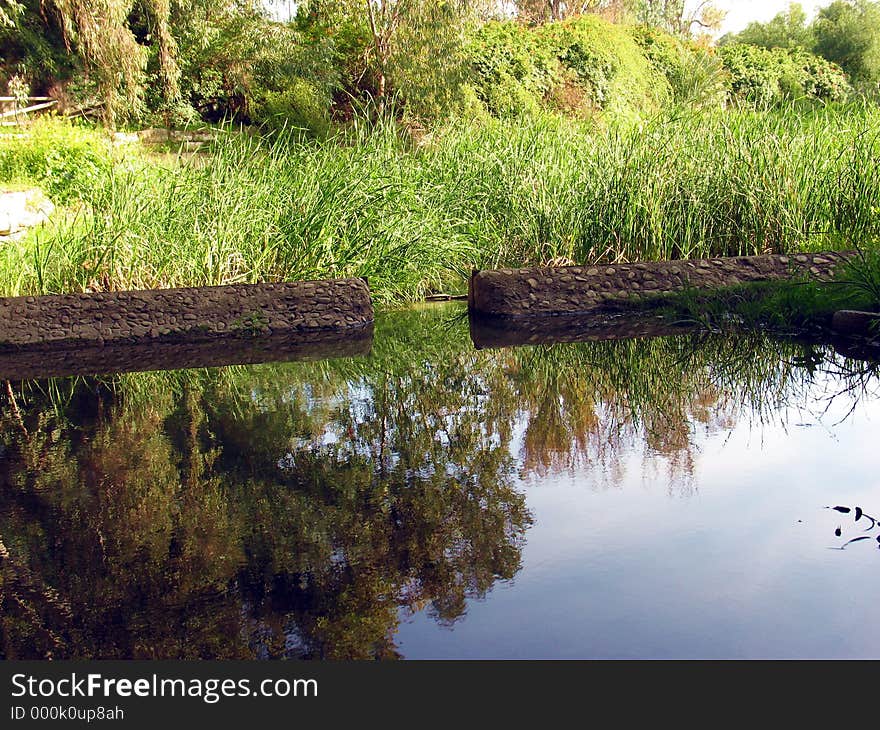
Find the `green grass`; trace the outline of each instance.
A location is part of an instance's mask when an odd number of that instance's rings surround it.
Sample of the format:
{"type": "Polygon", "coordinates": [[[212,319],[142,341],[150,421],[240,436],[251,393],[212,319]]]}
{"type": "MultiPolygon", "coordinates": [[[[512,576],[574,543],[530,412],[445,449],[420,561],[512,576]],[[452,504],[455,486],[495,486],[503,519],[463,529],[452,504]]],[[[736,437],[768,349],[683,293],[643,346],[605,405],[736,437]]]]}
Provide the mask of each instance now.
{"type": "MultiPolygon", "coordinates": [[[[648,122],[596,124],[553,117],[453,123],[436,130],[418,146],[393,126],[351,129],[345,135],[319,143],[223,134],[209,162],[161,165],[140,156],[119,162],[109,152],[90,168],[85,183],[66,166],[40,166],[38,150],[14,140],[0,142],[0,176],[41,184],[68,206],[52,225],[0,250],[0,291],[7,295],[357,276],[366,276],[378,302],[410,300],[438,290],[461,290],[469,269],[548,263],[665,259],[870,246],[880,237],[880,110],[865,106],[769,112],[667,113],[648,122]]],[[[43,155],[64,160],[64,131],[55,129],[52,144],[42,146],[43,155]]]]}
{"type": "Polygon", "coordinates": [[[36,183],[57,203],[67,203],[81,196],[87,197],[91,191],[105,180],[114,163],[114,151],[107,136],[88,126],[47,117],[33,121],[26,127],[17,128],[7,137],[0,137],[0,189],[22,189],[36,183]]]}
{"type": "Polygon", "coordinates": [[[733,327],[764,328],[780,332],[826,331],[834,311],[845,309],[880,312],[880,250],[859,250],[856,257],[843,267],[834,280],[826,282],[805,278],[788,281],[755,283],[711,291],[690,290],[668,298],[659,310],[664,316],[673,321],[695,321],[715,330],[733,327]]]}

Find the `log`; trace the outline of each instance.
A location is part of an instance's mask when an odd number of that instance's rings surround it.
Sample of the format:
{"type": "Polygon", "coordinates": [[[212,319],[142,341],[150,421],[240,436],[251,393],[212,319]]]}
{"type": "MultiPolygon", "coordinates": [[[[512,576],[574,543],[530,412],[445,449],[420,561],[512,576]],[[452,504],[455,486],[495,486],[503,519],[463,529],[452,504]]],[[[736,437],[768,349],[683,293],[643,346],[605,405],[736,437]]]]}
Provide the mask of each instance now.
{"type": "Polygon", "coordinates": [[[342,332],[364,326],[373,321],[373,311],[367,284],[362,278],[270,284],[244,284],[204,287],[20,297],[0,299],[0,351],[14,348],[49,349],[61,345],[141,344],[158,341],[206,341],[218,338],[252,337],[261,334],[288,333],[306,336],[321,330],[342,332]]]}
{"type": "Polygon", "coordinates": [[[470,278],[468,298],[469,310],[486,315],[504,317],[521,317],[575,314],[660,300],[667,295],[690,289],[716,289],[750,283],[802,277],[828,281],[833,278],[836,268],[855,255],[855,252],[829,252],[818,254],[774,255],[671,261],[560,267],[544,267],[475,271],[470,278]]]}

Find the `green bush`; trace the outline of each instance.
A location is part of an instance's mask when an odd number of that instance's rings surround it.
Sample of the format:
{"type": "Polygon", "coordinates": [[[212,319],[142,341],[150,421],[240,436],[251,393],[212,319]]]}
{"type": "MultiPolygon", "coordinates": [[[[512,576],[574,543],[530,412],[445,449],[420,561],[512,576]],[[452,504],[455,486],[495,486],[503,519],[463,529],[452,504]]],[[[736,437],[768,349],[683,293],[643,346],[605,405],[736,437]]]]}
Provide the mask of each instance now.
{"type": "Polygon", "coordinates": [[[331,97],[340,84],[340,62],[332,39],[324,35],[310,35],[291,25],[269,21],[257,11],[238,14],[232,11],[205,25],[193,24],[179,39],[179,63],[182,71],[181,96],[208,121],[230,119],[283,126],[282,118],[289,112],[294,117],[288,122],[312,129],[313,125],[321,126],[320,115],[313,109],[318,100],[327,108],[331,97]]]}
{"type": "Polygon", "coordinates": [[[253,122],[261,125],[266,130],[278,130],[285,129],[300,130],[311,136],[322,138],[328,134],[331,123],[329,113],[330,101],[317,86],[302,78],[293,78],[284,90],[278,91],[266,91],[261,99],[253,101],[251,109],[251,118],[253,122]]]}
{"type": "Polygon", "coordinates": [[[669,87],[661,71],[651,64],[623,26],[615,25],[595,15],[584,16],[532,28],[512,21],[496,21],[485,24],[473,34],[466,49],[473,73],[475,93],[493,115],[506,116],[532,111],[543,106],[555,107],[568,112],[608,111],[626,114],[655,110],[668,96],[669,87]]]}
{"type": "Polygon", "coordinates": [[[486,106],[490,113],[503,117],[536,110],[540,102],[563,77],[562,68],[557,57],[547,45],[542,43],[534,30],[514,22],[490,22],[480,27],[469,40],[466,50],[474,75],[474,88],[477,96],[486,106]]]}
{"type": "Polygon", "coordinates": [[[677,78],[683,73],[687,49],[682,41],[657,28],[646,26],[633,26],[629,31],[632,38],[639,46],[649,62],[669,80],[677,78]]]}
{"type": "Polygon", "coordinates": [[[669,85],[675,103],[702,109],[721,106],[726,96],[730,77],[724,68],[722,60],[712,51],[704,47],[687,43],[659,29],[646,26],[638,26],[630,29],[631,35],[653,67],[665,77],[669,85]]]}
{"type": "Polygon", "coordinates": [[[849,96],[852,89],[845,73],[838,65],[818,56],[807,53],[795,53],[795,57],[798,61],[801,71],[801,85],[805,95],[829,101],[840,101],[845,99],[849,96]]]}
{"type": "Polygon", "coordinates": [[[25,138],[0,139],[0,181],[39,185],[54,201],[64,203],[73,198],[83,196],[101,181],[112,167],[112,148],[106,136],[94,128],[89,128],[61,119],[48,117],[35,120],[27,129],[25,138]]]}
{"type": "Polygon", "coordinates": [[[843,100],[849,95],[850,89],[845,73],[835,64],[802,50],[777,48],[769,49],[743,44],[735,44],[722,47],[719,52],[730,77],[730,94],[732,99],[763,107],[784,102],[804,99],[834,102],[843,100]]]}

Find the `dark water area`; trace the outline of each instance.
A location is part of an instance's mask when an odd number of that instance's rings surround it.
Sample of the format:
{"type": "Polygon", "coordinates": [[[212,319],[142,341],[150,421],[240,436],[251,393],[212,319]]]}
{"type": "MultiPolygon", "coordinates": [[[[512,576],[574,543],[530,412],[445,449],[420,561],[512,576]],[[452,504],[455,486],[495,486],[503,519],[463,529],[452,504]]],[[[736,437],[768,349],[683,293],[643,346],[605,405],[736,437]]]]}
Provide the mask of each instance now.
{"type": "Polygon", "coordinates": [[[880,657],[880,631],[872,619],[879,600],[880,430],[877,366],[838,355],[828,347],[773,340],[765,336],[688,334],[648,339],[475,350],[462,306],[446,305],[383,314],[377,319],[371,355],[319,361],[4,383],[0,416],[0,655],[14,658],[601,658],[880,657]]]}

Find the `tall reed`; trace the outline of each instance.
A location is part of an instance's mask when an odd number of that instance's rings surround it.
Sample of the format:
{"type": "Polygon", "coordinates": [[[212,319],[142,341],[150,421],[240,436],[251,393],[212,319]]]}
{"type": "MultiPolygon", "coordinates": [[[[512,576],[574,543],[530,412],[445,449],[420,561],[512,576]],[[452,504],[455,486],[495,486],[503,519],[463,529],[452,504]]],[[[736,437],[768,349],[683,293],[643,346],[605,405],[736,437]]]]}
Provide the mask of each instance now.
{"type": "Polygon", "coordinates": [[[366,275],[379,301],[414,299],[434,290],[461,286],[470,267],[516,266],[554,261],[591,262],[698,257],[869,245],[880,237],[880,112],[871,106],[754,112],[734,110],[714,113],[670,112],[646,121],[596,124],[553,117],[451,123],[416,142],[391,124],[356,131],[319,143],[285,137],[265,139],[227,134],[207,159],[162,165],[140,157],[111,167],[54,225],[0,250],[0,288],[6,294],[210,284],[366,275]]]}

